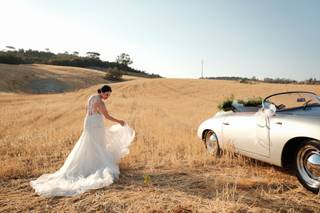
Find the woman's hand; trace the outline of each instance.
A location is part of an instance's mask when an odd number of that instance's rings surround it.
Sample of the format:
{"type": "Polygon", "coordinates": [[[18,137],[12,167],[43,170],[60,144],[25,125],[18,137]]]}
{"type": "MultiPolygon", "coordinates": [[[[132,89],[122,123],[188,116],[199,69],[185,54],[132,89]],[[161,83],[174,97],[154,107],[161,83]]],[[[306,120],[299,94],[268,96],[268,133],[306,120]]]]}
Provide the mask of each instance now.
{"type": "Polygon", "coordinates": [[[125,121],[121,120],[120,119],[118,123],[123,126],[125,125],[125,121]]]}
{"type": "Polygon", "coordinates": [[[115,118],[110,115],[109,114],[106,108],[104,103],[101,100],[97,105],[98,111],[104,115],[106,119],[110,120],[114,122],[117,122],[123,126],[125,125],[125,121],[121,120],[119,120],[115,118]]]}

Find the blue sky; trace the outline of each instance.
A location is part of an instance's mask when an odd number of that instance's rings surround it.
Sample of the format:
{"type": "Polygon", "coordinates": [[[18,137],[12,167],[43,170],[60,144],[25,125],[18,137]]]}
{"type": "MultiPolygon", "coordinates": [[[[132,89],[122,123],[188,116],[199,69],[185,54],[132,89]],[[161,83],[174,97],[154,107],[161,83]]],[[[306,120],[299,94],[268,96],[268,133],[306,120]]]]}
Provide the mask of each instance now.
{"type": "Polygon", "coordinates": [[[134,62],[132,66],[138,69],[168,77],[189,78],[198,78],[201,73],[201,60],[204,59],[204,76],[237,76],[250,77],[255,76],[259,78],[270,77],[281,77],[302,80],[312,77],[320,79],[320,1],[312,0],[201,0],[116,0],[93,0],[89,1],[81,0],[57,1],[41,0],[14,0],[2,2],[0,12],[1,27],[0,42],[0,49],[8,45],[18,48],[43,50],[48,47],[52,52],[78,51],[83,55],[88,51],[95,51],[100,53],[103,60],[114,61],[117,55],[123,52],[130,54],[134,62]]]}

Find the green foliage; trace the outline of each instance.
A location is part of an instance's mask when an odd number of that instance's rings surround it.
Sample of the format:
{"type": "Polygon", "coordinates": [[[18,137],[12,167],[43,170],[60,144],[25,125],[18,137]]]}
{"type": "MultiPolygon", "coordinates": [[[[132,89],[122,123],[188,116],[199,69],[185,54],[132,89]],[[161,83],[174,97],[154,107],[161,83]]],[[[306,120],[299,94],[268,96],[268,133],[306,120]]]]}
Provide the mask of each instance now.
{"type": "Polygon", "coordinates": [[[3,54],[1,51],[0,53],[0,63],[13,64],[20,64],[24,63],[23,59],[19,57],[12,54],[3,54]]]}
{"type": "Polygon", "coordinates": [[[292,84],[299,83],[295,80],[293,80],[285,78],[264,78],[264,80],[263,81],[267,83],[276,83],[285,84],[294,83],[292,84]]]}
{"type": "Polygon", "coordinates": [[[218,109],[221,110],[227,111],[232,109],[233,108],[232,104],[234,100],[234,95],[230,95],[232,96],[228,97],[220,103],[218,105],[218,109]]]}
{"type": "Polygon", "coordinates": [[[86,55],[87,53],[87,57],[97,59],[99,59],[100,55],[100,53],[94,52],[87,52],[86,55]]]}
{"type": "Polygon", "coordinates": [[[244,105],[244,106],[251,107],[261,106],[262,105],[262,101],[263,101],[262,97],[255,97],[251,98],[247,100],[243,101],[244,100],[238,100],[238,103],[240,103],[244,105]]]}
{"type": "Polygon", "coordinates": [[[228,111],[233,110],[234,108],[232,105],[233,101],[237,100],[236,101],[240,104],[242,104],[246,107],[254,107],[261,106],[263,101],[262,97],[255,97],[244,100],[240,99],[236,99],[235,100],[234,95],[230,95],[232,96],[228,97],[220,103],[218,104],[218,108],[219,110],[228,111]]]}
{"type": "Polygon", "coordinates": [[[148,184],[152,183],[151,176],[148,174],[144,174],[143,176],[144,182],[143,180],[144,184],[148,184]]]}
{"type": "Polygon", "coordinates": [[[116,63],[126,66],[127,66],[133,63],[129,55],[130,54],[123,53],[121,54],[118,56],[117,55],[116,63]]]}
{"type": "Polygon", "coordinates": [[[206,77],[206,79],[226,80],[239,81],[240,83],[249,84],[253,84],[259,82],[271,83],[288,84],[305,84],[316,85],[320,85],[320,80],[318,80],[315,78],[310,78],[306,80],[300,81],[298,81],[286,78],[264,78],[263,80],[259,80],[257,77],[253,76],[251,79],[247,78],[230,76],[222,76],[218,77],[206,77]]]}
{"type": "Polygon", "coordinates": [[[102,61],[100,59],[87,57],[80,57],[73,54],[71,55],[60,54],[53,56],[49,61],[48,59],[48,64],[66,66],[85,67],[96,67],[94,66],[100,67],[104,67],[104,66],[108,67],[109,65],[109,64],[102,61]]]}
{"type": "Polygon", "coordinates": [[[113,81],[121,81],[122,79],[122,71],[117,68],[113,68],[109,70],[108,70],[106,74],[105,75],[105,79],[113,81]]]}
{"type": "Polygon", "coordinates": [[[253,84],[253,81],[248,80],[250,79],[244,78],[240,80],[239,83],[249,84],[253,84]]]}
{"type": "Polygon", "coordinates": [[[99,68],[103,70],[116,68],[124,73],[128,72],[129,73],[145,76],[152,78],[162,77],[155,74],[149,74],[143,71],[137,70],[127,66],[132,63],[129,55],[124,53],[119,56],[119,62],[113,62],[103,61],[99,58],[100,54],[96,52],[87,52],[87,56],[83,57],[79,56],[79,52],[75,51],[71,53],[67,52],[55,54],[51,52],[49,48],[44,49],[47,51],[27,50],[22,49],[16,50],[14,47],[8,46],[6,51],[0,51],[0,63],[13,64],[34,64],[32,63],[45,64],[57,65],[66,66],[85,67],[94,68],[99,68]]]}
{"type": "Polygon", "coordinates": [[[0,51],[0,55],[1,55],[0,59],[0,63],[17,64],[23,64],[42,63],[46,63],[50,58],[54,56],[54,54],[49,52],[40,51],[30,50],[18,49],[20,50],[8,51],[0,51]]]}

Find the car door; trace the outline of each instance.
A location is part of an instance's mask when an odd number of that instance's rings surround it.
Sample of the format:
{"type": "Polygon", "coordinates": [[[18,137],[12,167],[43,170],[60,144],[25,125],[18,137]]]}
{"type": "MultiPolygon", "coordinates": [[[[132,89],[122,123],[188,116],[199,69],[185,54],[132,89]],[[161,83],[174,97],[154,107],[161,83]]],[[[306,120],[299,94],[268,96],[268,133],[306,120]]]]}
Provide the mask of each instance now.
{"type": "Polygon", "coordinates": [[[226,118],[223,122],[223,139],[224,143],[229,143],[233,145],[238,152],[246,154],[246,155],[255,154],[266,156],[269,156],[269,130],[268,119],[266,115],[261,111],[255,113],[249,112],[251,113],[235,113],[234,115],[226,117],[226,118]]]}

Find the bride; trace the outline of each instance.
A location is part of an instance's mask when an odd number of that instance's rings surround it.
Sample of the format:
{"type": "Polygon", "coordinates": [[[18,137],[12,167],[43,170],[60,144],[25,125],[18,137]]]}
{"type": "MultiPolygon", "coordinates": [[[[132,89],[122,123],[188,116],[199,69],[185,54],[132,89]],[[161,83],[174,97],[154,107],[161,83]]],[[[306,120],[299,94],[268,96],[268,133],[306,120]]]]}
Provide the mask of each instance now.
{"type": "Polygon", "coordinates": [[[39,195],[48,197],[57,196],[68,196],[82,193],[91,189],[95,189],[107,186],[113,183],[114,179],[119,177],[119,171],[118,162],[122,156],[129,153],[128,147],[134,139],[135,133],[124,121],[112,117],[108,112],[103,101],[109,98],[112,91],[110,86],[105,85],[99,89],[97,94],[90,96],[87,103],[87,113],[84,122],[84,129],[80,137],[61,168],[53,174],[44,174],[37,179],[30,182],[31,185],[39,195]],[[104,126],[103,116],[109,120],[119,123],[108,128],[104,126]]]}

